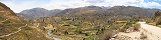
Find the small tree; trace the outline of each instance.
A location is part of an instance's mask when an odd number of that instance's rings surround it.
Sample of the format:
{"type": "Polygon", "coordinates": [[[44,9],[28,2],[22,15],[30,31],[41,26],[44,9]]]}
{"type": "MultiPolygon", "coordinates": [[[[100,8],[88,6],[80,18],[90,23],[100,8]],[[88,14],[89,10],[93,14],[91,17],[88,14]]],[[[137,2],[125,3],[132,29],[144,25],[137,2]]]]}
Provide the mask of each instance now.
{"type": "Polygon", "coordinates": [[[161,23],[161,12],[157,11],[157,13],[156,11],[153,18],[152,18],[156,26],[157,25],[161,23]]]}

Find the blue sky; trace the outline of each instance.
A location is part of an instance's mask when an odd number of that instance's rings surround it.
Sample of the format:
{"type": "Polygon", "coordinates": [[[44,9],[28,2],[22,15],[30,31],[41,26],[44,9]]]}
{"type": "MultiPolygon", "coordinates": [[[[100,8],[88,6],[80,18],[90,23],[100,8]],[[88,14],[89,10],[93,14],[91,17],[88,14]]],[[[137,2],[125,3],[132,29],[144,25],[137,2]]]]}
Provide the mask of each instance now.
{"type": "Polygon", "coordinates": [[[128,6],[134,6],[139,7],[152,8],[156,8],[161,9],[161,0],[0,0],[0,2],[1,2],[5,4],[9,7],[15,12],[17,13],[27,9],[30,9],[38,7],[43,8],[50,10],[55,9],[59,9],[74,8],[86,6],[92,5],[101,6],[111,7],[114,6],[123,6],[121,5],[128,6]]]}

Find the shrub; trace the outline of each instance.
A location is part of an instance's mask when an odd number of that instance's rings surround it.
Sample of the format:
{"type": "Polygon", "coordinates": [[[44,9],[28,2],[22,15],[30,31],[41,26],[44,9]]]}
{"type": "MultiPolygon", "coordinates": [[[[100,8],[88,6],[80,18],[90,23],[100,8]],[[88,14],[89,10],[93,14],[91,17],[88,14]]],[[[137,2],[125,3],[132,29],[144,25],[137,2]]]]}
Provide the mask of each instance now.
{"type": "Polygon", "coordinates": [[[141,24],[138,23],[134,24],[134,29],[135,31],[139,31],[140,27],[140,25],[141,24]]]}
{"type": "Polygon", "coordinates": [[[113,38],[111,37],[117,33],[116,31],[105,31],[102,35],[101,33],[101,37],[100,40],[109,40],[111,38],[113,38]]]}
{"type": "Polygon", "coordinates": [[[142,33],[141,34],[140,39],[146,39],[147,37],[148,36],[142,33]]]}

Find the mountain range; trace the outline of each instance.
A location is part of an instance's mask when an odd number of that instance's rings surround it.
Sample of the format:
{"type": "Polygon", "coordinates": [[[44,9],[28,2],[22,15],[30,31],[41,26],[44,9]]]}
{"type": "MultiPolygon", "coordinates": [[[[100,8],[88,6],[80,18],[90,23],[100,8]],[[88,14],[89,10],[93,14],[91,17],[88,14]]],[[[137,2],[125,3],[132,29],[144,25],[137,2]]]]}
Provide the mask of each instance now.
{"type": "Polygon", "coordinates": [[[53,16],[54,15],[60,12],[62,10],[57,9],[53,10],[49,10],[42,8],[35,8],[31,9],[25,10],[17,14],[18,15],[20,16],[20,14],[22,18],[22,16],[29,19],[31,19],[41,17],[53,16]]]}
{"type": "Polygon", "coordinates": [[[80,15],[86,16],[99,15],[114,16],[130,16],[128,17],[136,16],[149,17],[153,16],[156,11],[160,11],[160,9],[155,9],[145,8],[130,6],[121,6],[107,7],[92,6],[87,6],[83,7],[75,8],[70,8],[62,10],[59,9],[49,10],[42,8],[36,8],[25,10],[17,14],[18,15],[25,18],[30,19],[32,19],[42,17],[57,16],[68,16],[66,15],[70,16],[68,15],[72,16],[70,15],[75,16],[82,16],[80,15]]]}

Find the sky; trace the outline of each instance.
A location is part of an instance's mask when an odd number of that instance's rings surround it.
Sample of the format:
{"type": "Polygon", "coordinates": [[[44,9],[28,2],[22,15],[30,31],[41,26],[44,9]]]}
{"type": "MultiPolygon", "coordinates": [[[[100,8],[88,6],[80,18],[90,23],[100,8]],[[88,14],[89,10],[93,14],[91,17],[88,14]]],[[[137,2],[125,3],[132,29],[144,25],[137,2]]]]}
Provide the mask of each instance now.
{"type": "Polygon", "coordinates": [[[18,13],[24,10],[28,9],[37,8],[37,7],[40,8],[44,8],[50,10],[55,9],[59,9],[74,8],[81,7],[93,5],[98,6],[112,7],[115,6],[134,6],[138,7],[151,8],[156,8],[161,9],[161,0],[0,0],[0,2],[1,2],[5,4],[13,10],[14,12],[18,13]]]}

